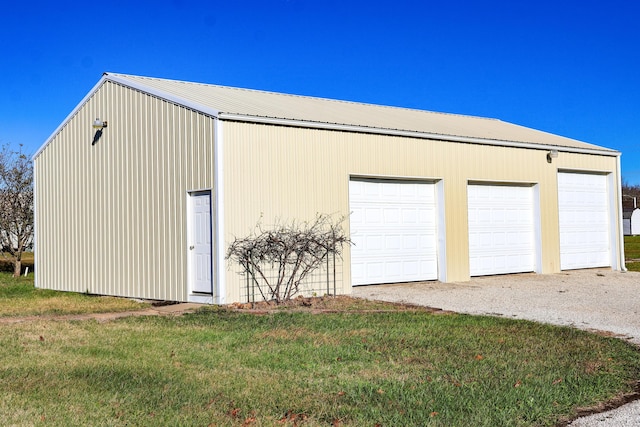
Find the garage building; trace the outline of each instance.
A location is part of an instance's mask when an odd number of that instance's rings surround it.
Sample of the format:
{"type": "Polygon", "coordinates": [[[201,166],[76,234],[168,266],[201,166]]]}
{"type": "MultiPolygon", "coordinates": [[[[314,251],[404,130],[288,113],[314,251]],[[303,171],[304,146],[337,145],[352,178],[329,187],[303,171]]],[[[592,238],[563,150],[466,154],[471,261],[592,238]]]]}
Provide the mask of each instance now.
{"type": "Polygon", "coordinates": [[[248,299],[242,270],[224,257],[230,242],[253,231],[259,220],[265,226],[280,220],[308,221],[321,214],[347,217],[343,226],[354,242],[334,269],[336,292],[349,294],[352,286],[380,283],[438,280],[444,282],[468,281],[473,276],[530,272],[548,274],[570,269],[601,267],[624,269],[619,152],[591,144],[492,119],[365,104],[130,75],[106,73],[34,155],[36,203],[36,286],[42,288],[163,300],[226,303],[248,299]]]}

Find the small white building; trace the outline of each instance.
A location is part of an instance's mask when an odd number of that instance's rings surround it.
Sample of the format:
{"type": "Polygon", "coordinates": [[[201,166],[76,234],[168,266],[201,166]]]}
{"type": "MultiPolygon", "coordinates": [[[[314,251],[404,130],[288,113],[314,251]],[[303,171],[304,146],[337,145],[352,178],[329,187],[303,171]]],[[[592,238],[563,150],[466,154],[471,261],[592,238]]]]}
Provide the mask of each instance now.
{"type": "Polygon", "coordinates": [[[640,209],[636,208],[632,209],[623,211],[623,228],[625,236],[629,236],[640,235],[640,209]]]}

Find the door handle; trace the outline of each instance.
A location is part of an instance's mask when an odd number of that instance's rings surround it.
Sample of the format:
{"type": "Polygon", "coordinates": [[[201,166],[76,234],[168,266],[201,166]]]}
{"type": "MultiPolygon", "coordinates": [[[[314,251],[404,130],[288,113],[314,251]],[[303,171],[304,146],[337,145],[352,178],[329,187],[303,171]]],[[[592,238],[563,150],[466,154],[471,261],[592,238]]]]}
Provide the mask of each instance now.
{"type": "Polygon", "coordinates": [[[192,245],[188,248],[191,250],[192,250],[196,247],[193,245],[192,245]]]}

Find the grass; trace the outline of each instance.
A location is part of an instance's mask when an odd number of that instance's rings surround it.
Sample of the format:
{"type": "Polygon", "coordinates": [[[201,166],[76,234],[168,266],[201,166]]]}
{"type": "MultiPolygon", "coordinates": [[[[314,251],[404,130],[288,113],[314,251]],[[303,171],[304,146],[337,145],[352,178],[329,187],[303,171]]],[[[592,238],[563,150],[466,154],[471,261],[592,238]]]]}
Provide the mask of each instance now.
{"type": "MultiPolygon", "coordinates": [[[[22,271],[24,274],[25,268],[29,267],[29,272],[34,272],[34,256],[33,252],[24,252],[21,257],[22,265],[22,271]]],[[[7,253],[0,253],[0,271],[7,272],[13,272],[13,265],[11,262],[11,256],[7,253]]]]}
{"type": "Polygon", "coordinates": [[[80,314],[106,312],[117,312],[144,309],[149,305],[127,299],[108,297],[100,297],[84,294],[65,292],[59,292],[34,288],[32,275],[14,278],[11,273],[0,272],[0,317],[15,316],[46,315],[80,314]]]}
{"type": "Polygon", "coordinates": [[[632,390],[640,375],[640,353],[628,343],[577,330],[508,319],[451,314],[433,314],[424,310],[368,313],[352,312],[316,314],[291,310],[260,315],[213,307],[180,317],[129,318],[107,323],[40,321],[0,326],[0,425],[68,426],[77,425],[144,426],[148,425],[287,426],[398,426],[551,426],[575,414],[578,407],[591,406],[632,390]]]}
{"type": "MultiPolygon", "coordinates": [[[[552,426],[574,417],[581,408],[589,408],[637,390],[640,378],[640,352],[624,341],[572,329],[509,319],[429,312],[380,302],[340,299],[339,312],[313,314],[299,305],[262,314],[211,307],[180,317],[129,318],[106,323],[91,321],[51,321],[48,315],[132,310],[145,306],[129,300],[34,289],[32,277],[15,278],[0,272],[0,317],[42,315],[42,320],[0,325],[0,425],[57,426],[79,425],[134,426],[160,425],[273,426],[381,426],[402,425],[445,426],[552,426]]],[[[640,238],[624,238],[627,256],[640,258],[640,238]]]]}
{"type": "Polygon", "coordinates": [[[636,259],[640,259],[640,236],[624,236],[624,244],[626,264],[627,269],[634,271],[640,271],[640,262],[634,262],[630,260],[636,259]]]}

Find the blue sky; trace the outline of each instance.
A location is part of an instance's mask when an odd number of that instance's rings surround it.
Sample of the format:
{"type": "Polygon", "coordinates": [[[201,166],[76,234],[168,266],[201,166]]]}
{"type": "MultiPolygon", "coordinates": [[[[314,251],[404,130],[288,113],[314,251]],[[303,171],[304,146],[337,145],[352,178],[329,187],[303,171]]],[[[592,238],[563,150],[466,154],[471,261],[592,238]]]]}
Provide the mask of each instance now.
{"type": "Polygon", "coordinates": [[[622,151],[622,175],[630,184],[640,184],[640,25],[640,3],[633,1],[549,0],[527,1],[361,1],[283,0],[208,2],[183,0],[143,2],[117,0],[109,2],[68,2],[62,1],[7,2],[0,12],[0,143],[23,144],[27,152],[34,152],[101,77],[104,71],[168,78],[496,118],[622,151]]]}

